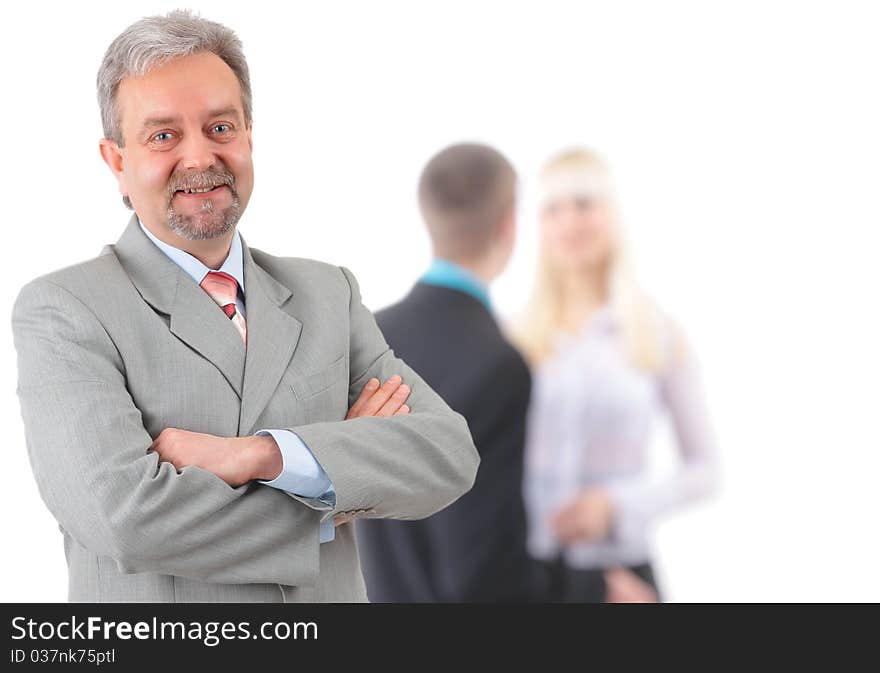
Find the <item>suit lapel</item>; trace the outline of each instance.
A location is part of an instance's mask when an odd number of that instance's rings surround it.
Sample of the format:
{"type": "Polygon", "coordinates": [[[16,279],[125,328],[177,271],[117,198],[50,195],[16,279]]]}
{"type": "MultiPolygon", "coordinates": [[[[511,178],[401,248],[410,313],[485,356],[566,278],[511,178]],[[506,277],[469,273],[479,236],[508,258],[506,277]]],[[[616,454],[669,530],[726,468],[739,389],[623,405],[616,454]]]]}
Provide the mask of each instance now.
{"type": "Polygon", "coordinates": [[[243,374],[245,362],[245,346],[239,334],[228,318],[219,308],[212,298],[181,269],[178,286],[172,309],[170,327],[171,332],[188,344],[213,363],[221,372],[238,395],[242,398],[243,390],[243,374]]]}
{"type": "Polygon", "coordinates": [[[242,237],[245,292],[245,312],[248,340],[246,349],[235,327],[206,292],[148,239],[134,215],[114,248],[115,253],[144,300],[157,310],[170,316],[170,331],[217,367],[241,400],[239,435],[249,433],[277,387],[289,364],[298,343],[303,324],[289,312],[292,292],[256,264],[249,248],[242,237]]]}
{"type": "Polygon", "coordinates": [[[248,342],[244,376],[242,404],[239,426],[239,435],[250,434],[260,414],[266,406],[288,367],[298,343],[302,327],[301,322],[289,312],[292,308],[291,291],[276,280],[255,263],[250,250],[242,237],[248,342]]]}
{"type": "Polygon", "coordinates": [[[157,310],[170,316],[170,331],[217,367],[238,396],[242,396],[245,361],[245,347],[238,333],[225,315],[211,298],[189,275],[173,262],[145,236],[134,215],[113,250],[143,299],[157,310]]]}

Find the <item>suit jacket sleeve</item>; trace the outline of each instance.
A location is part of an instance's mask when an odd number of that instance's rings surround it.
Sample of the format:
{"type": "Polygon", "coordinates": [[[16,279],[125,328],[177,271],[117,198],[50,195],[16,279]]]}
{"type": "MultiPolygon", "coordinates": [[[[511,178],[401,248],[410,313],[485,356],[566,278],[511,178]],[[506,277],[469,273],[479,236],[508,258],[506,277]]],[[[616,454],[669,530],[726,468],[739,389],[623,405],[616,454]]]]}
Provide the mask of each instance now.
{"type": "Polygon", "coordinates": [[[110,337],[92,311],[66,289],[48,280],[38,279],[23,287],[13,308],[12,325],[18,360],[18,390],[29,455],[41,496],[62,527],[82,545],[97,554],[114,558],[122,572],[158,572],[223,583],[273,582],[294,585],[311,582],[317,574],[319,514],[277,490],[251,483],[234,489],[208,471],[192,466],[179,471],[147,449],[153,443],[127,390],[124,364],[110,337]]]}
{"type": "Polygon", "coordinates": [[[350,289],[349,316],[349,356],[350,362],[349,407],[356,400],[366,382],[374,376],[382,381],[397,373],[412,390],[407,402],[411,409],[409,414],[385,418],[369,417],[304,425],[290,429],[302,438],[332,481],[337,499],[333,512],[361,513],[368,517],[407,519],[424,518],[445,507],[471,488],[476,474],[479,458],[464,418],[453,410],[409,367],[389,348],[370,311],[362,304],[358,286],[350,271],[342,268],[350,289]]]}

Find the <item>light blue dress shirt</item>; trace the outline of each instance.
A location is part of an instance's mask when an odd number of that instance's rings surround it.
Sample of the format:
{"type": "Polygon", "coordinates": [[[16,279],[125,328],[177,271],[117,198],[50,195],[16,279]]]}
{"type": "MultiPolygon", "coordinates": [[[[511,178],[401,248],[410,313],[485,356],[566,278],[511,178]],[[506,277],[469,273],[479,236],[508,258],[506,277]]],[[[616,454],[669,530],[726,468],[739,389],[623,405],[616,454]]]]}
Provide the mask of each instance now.
{"type": "MultiPolygon", "coordinates": [[[[267,429],[258,431],[257,435],[271,435],[279,446],[283,463],[282,471],[274,480],[268,481],[259,480],[259,483],[304,497],[317,499],[331,507],[335,507],[336,501],[335,491],[331,481],[312,453],[298,435],[286,429],[267,429]]],[[[182,268],[198,285],[211,270],[191,254],[157,239],[139,220],[140,227],[148,237],[167,257],[182,268]]],[[[236,302],[237,310],[245,319],[245,286],[242,245],[239,233],[236,228],[227,258],[218,270],[231,275],[238,283],[238,292],[236,302]]],[[[332,541],[335,537],[334,521],[330,516],[321,522],[319,537],[321,543],[332,541]]]]}
{"type": "Polygon", "coordinates": [[[455,289],[475,297],[490,311],[492,310],[487,284],[471,272],[452,262],[441,258],[434,258],[429,268],[418,281],[422,283],[455,289]]]}

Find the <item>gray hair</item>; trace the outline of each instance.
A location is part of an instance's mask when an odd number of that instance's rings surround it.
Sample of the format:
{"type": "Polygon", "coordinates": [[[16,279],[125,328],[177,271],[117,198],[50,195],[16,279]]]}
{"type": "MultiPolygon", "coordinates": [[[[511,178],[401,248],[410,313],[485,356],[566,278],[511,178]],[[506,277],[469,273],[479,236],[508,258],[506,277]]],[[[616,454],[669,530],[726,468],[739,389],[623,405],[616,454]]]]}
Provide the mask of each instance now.
{"type": "Polygon", "coordinates": [[[240,84],[245,123],[249,125],[252,119],[252,97],[248,67],[240,40],[232,30],[218,23],[204,19],[186,10],[175,10],[164,16],[145,17],[126,28],[108,47],[97,75],[97,92],[105,137],[123,146],[116,97],[120,82],[126,77],[145,75],[154,67],[174,59],[203,52],[211,52],[223,60],[234,72],[240,84]]]}

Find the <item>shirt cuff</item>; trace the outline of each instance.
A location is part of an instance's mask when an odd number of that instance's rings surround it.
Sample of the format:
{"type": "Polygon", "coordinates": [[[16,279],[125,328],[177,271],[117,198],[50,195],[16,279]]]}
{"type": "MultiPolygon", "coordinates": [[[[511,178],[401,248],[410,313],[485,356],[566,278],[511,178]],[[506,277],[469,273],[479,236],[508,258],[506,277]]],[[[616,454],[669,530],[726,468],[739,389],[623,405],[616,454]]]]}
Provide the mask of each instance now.
{"type": "Polygon", "coordinates": [[[328,517],[320,522],[319,533],[319,543],[323,543],[333,541],[335,538],[335,524],[333,518],[328,517]]]}
{"type": "MultiPolygon", "coordinates": [[[[291,431],[284,429],[266,429],[257,431],[257,435],[271,435],[275,440],[282,455],[282,470],[274,480],[257,480],[262,484],[288,492],[303,498],[315,499],[324,505],[334,508],[336,504],[336,494],[330,479],[310,450],[300,437],[291,431]]],[[[335,529],[332,517],[328,517],[320,524],[320,542],[332,541],[335,536],[335,529]]]]}

